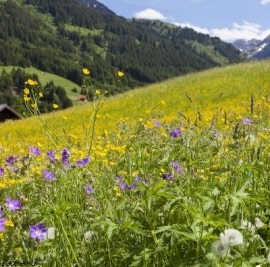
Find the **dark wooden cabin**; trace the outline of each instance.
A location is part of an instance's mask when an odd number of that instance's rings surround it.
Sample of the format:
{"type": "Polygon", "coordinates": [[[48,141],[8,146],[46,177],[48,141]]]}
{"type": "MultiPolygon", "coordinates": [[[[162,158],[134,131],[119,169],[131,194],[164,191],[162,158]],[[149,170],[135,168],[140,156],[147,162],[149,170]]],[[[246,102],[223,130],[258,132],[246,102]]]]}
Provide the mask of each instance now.
{"type": "Polygon", "coordinates": [[[5,122],[7,120],[11,120],[22,119],[23,117],[18,113],[6,104],[0,104],[0,123],[3,122],[5,122]]]}

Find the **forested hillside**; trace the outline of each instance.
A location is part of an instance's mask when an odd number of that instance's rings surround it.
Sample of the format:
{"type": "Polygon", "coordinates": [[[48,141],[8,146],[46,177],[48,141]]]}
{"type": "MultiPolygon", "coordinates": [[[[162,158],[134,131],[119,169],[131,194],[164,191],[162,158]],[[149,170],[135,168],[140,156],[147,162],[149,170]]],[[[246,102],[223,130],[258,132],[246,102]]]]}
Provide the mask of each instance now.
{"type": "MultiPolygon", "coordinates": [[[[19,1],[12,0],[1,2],[0,15],[0,50],[6,52],[0,54],[0,65],[35,66],[43,71],[55,73],[67,78],[78,84],[82,83],[81,67],[85,67],[91,69],[92,85],[98,87],[105,86],[110,93],[136,87],[148,83],[159,81],[170,77],[217,66],[223,64],[207,54],[192,47],[186,40],[190,40],[185,35],[186,30],[178,30],[181,34],[173,39],[159,33],[143,24],[131,22],[117,16],[100,13],[93,9],[87,8],[75,0],[31,0],[19,1]],[[125,88],[120,89],[113,86],[116,70],[124,71],[126,75],[122,84],[125,88]]],[[[213,39],[206,35],[198,34],[192,31],[192,40],[204,36],[205,43],[209,42],[213,44],[215,51],[228,59],[227,63],[239,62],[241,58],[238,51],[227,45],[224,53],[224,43],[217,39],[213,39]]]]}

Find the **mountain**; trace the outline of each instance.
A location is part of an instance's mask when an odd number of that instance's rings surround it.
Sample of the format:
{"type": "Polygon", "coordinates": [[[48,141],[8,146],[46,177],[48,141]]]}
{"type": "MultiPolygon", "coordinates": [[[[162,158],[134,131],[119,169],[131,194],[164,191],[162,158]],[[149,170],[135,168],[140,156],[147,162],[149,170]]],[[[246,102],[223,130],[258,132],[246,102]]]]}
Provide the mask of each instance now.
{"type": "Polygon", "coordinates": [[[87,68],[91,70],[91,77],[90,86],[93,90],[100,87],[112,94],[120,93],[129,89],[166,79],[176,76],[233,63],[241,62],[243,58],[240,52],[231,45],[223,42],[217,38],[212,38],[208,35],[201,34],[189,29],[184,29],[176,26],[155,21],[151,22],[125,19],[116,15],[96,0],[1,0],[0,7],[0,65],[6,66],[10,65],[24,67],[33,66],[44,72],[54,73],[81,85],[83,81],[82,68],[87,68]],[[118,70],[124,71],[125,75],[120,84],[116,81],[115,74],[118,70]]]}
{"type": "Polygon", "coordinates": [[[234,41],[233,45],[238,49],[246,56],[250,58],[257,59],[263,59],[270,58],[270,34],[269,36],[264,39],[265,40],[260,40],[252,39],[247,41],[243,39],[238,39],[234,41]]]}
{"type": "Polygon", "coordinates": [[[98,1],[96,0],[80,0],[80,3],[88,7],[89,8],[95,9],[97,11],[105,14],[112,15],[116,16],[116,14],[104,5],[98,1]]]}

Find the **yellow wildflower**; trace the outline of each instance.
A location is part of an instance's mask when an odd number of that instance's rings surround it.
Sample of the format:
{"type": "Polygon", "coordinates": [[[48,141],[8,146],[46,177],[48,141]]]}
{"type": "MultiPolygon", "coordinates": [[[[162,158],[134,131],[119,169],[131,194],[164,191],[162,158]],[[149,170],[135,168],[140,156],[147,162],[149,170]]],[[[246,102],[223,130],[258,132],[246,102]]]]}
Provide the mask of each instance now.
{"type": "Polygon", "coordinates": [[[53,104],[53,108],[56,109],[59,107],[57,104],[53,104]]]}
{"type": "Polygon", "coordinates": [[[86,68],[85,68],[82,70],[85,75],[89,75],[90,73],[90,71],[86,68]]]}
{"type": "Polygon", "coordinates": [[[24,92],[27,96],[30,92],[28,88],[25,88],[24,91],[24,92]]]}
{"type": "Polygon", "coordinates": [[[116,195],[117,197],[121,197],[121,193],[117,192],[116,195]]]}
{"type": "Polygon", "coordinates": [[[34,86],[39,84],[37,82],[30,79],[28,79],[27,82],[28,84],[34,86]]]}
{"type": "Polygon", "coordinates": [[[98,95],[101,93],[100,90],[96,90],[95,93],[98,95]]]}
{"type": "Polygon", "coordinates": [[[35,103],[30,105],[34,108],[37,108],[37,104],[35,103]]]}
{"type": "Polygon", "coordinates": [[[5,226],[8,227],[14,227],[14,223],[13,225],[12,221],[8,220],[7,219],[4,223],[5,226]]]}
{"type": "Polygon", "coordinates": [[[15,249],[16,253],[19,253],[17,254],[22,253],[23,249],[20,247],[19,247],[15,249]]]}
{"type": "Polygon", "coordinates": [[[24,95],[24,101],[26,102],[30,101],[30,98],[26,95],[24,95]]]}
{"type": "Polygon", "coordinates": [[[123,77],[124,75],[124,73],[120,71],[118,71],[117,74],[118,77],[123,77]]]}
{"type": "Polygon", "coordinates": [[[41,92],[39,92],[39,97],[43,97],[43,93],[41,92]]]}

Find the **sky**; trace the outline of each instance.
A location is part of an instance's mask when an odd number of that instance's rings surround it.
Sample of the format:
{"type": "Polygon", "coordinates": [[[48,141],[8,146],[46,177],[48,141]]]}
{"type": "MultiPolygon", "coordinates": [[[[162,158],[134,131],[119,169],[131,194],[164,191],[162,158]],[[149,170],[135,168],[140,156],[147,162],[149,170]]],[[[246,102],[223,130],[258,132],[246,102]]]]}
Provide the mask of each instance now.
{"type": "Polygon", "coordinates": [[[232,42],[236,39],[246,39],[244,40],[257,39],[262,40],[270,34],[270,0],[98,0],[118,15],[127,18],[133,18],[156,19],[174,24],[183,27],[188,27],[211,36],[216,36],[227,42],[232,42]]]}

